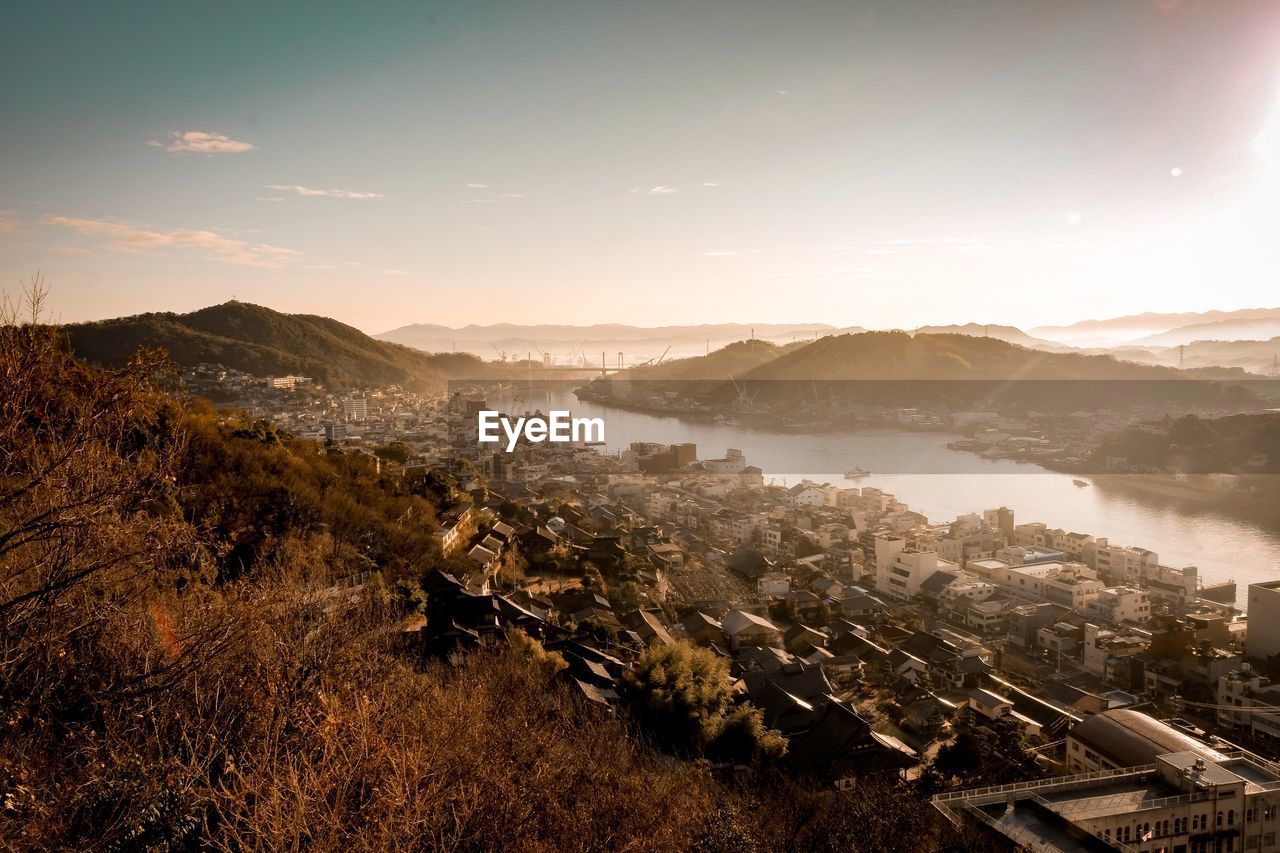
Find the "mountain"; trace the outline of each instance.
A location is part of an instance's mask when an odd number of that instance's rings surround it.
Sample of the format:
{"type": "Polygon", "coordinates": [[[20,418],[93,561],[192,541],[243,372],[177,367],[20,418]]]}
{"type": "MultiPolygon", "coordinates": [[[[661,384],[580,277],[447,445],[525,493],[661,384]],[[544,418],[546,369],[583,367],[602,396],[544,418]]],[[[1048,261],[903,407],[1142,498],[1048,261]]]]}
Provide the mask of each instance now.
{"type": "Polygon", "coordinates": [[[1112,346],[1194,324],[1213,323],[1221,321],[1280,318],[1280,308],[1252,308],[1230,311],[1213,310],[1204,312],[1165,313],[1146,313],[1107,319],[1090,319],[1067,325],[1034,327],[1028,331],[1032,335],[1078,346],[1112,346]]]}
{"type": "Polygon", "coordinates": [[[1132,342],[1134,346],[1179,346],[1201,341],[1265,341],[1280,335],[1280,310],[1276,310],[1275,317],[1242,318],[1184,325],[1161,333],[1138,339],[1132,342]]]}
{"type": "Polygon", "coordinates": [[[589,394],[600,399],[678,399],[697,402],[705,411],[733,405],[745,398],[772,406],[775,413],[803,403],[856,403],[889,407],[942,406],[988,410],[1010,405],[1043,410],[1122,408],[1147,404],[1229,409],[1256,408],[1258,397],[1253,382],[1267,382],[1235,370],[1217,368],[1189,371],[1119,360],[1109,355],[1044,352],[993,338],[956,334],[911,334],[895,331],[830,336],[777,351],[766,351],[757,341],[755,351],[726,350],[692,362],[690,368],[677,373],[676,367],[638,368],[594,381],[589,394]],[[741,366],[748,356],[760,362],[748,370],[730,374],[726,365],[741,366]]]}
{"type": "Polygon", "coordinates": [[[485,359],[538,357],[546,352],[554,365],[579,364],[599,365],[602,358],[611,366],[617,366],[619,353],[623,354],[623,364],[630,365],[659,358],[666,352],[669,359],[698,356],[738,341],[754,339],[784,344],[800,339],[808,340],[842,330],[823,323],[793,324],[716,324],[643,327],[620,324],[574,325],[524,325],[504,323],[489,325],[470,325],[456,329],[432,324],[413,324],[375,335],[379,339],[434,352],[456,351],[473,353],[485,359]]]}
{"type": "Polygon", "coordinates": [[[801,342],[785,347],[763,340],[744,340],[730,344],[707,355],[674,360],[651,366],[641,366],[627,370],[624,375],[627,379],[695,380],[710,379],[721,380],[744,374],[779,357],[791,348],[805,347],[809,342],[801,342]]]}
{"type": "Polygon", "coordinates": [[[314,377],[328,387],[400,384],[437,384],[455,375],[482,376],[487,368],[474,356],[450,353],[433,355],[377,339],[330,318],[312,315],[290,315],[252,304],[233,301],[185,314],[153,313],[63,327],[78,358],[110,365],[123,364],[140,347],[164,348],[181,367],[203,363],[218,363],[259,376],[298,374],[314,377]]]}
{"type": "Polygon", "coordinates": [[[918,334],[914,336],[900,332],[872,332],[827,337],[773,360],[746,374],[746,379],[775,380],[1057,380],[1180,379],[1177,370],[1122,361],[1109,356],[1043,352],[990,337],[976,337],[960,334],[918,334]]]}

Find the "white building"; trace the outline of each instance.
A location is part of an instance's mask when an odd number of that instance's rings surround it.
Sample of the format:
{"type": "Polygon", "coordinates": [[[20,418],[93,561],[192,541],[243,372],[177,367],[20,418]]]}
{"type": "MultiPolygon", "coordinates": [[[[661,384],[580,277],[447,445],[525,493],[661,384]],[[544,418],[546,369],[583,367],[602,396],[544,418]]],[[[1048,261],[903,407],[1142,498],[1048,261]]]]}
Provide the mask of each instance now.
{"type": "Polygon", "coordinates": [[[1116,624],[1124,622],[1141,625],[1149,621],[1151,614],[1151,607],[1148,594],[1145,590],[1126,586],[1116,586],[1101,589],[1093,600],[1086,607],[1086,614],[1099,617],[1110,623],[1116,624]]]}

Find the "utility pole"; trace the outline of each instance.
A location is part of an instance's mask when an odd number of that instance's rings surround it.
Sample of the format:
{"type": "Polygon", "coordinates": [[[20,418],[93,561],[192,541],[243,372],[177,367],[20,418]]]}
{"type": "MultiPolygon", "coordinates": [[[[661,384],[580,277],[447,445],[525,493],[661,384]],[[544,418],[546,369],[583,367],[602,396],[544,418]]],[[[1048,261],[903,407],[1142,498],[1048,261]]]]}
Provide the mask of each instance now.
{"type": "Polygon", "coordinates": [[[1179,345],[1179,370],[1182,370],[1184,367],[1184,357],[1185,345],[1179,345]]]}

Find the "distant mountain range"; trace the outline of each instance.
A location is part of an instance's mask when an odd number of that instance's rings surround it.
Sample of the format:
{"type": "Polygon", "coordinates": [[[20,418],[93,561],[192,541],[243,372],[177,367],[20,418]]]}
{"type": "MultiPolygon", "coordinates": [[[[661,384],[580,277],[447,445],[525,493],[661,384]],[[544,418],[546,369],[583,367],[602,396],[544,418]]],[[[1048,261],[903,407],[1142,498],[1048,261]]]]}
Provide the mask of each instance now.
{"type": "Polygon", "coordinates": [[[544,352],[556,364],[579,364],[600,365],[602,358],[611,367],[618,367],[618,352],[623,353],[623,365],[628,366],[663,357],[676,358],[700,355],[735,342],[754,339],[779,344],[785,344],[845,331],[863,331],[859,328],[839,329],[827,324],[719,324],[643,327],[619,324],[603,324],[584,326],[562,325],[523,325],[502,323],[490,325],[473,325],[457,328],[428,324],[413,324],[375,335],[378,339],[401,344],[430,352],[470,352],[486,359],[523,359],[527,357],[540,361],[544,352]]]}
{"type": "Polygon", "coordinates": [[[1183,325],[1149,334],[1139,344],[1085,351],[1007,325],[979,324],[922,327],[910,333],[849,331],[822,324],[716,324],[648,328],[618,324],[588,326],[499,324],[458,328],[421,324],[403,327],[376,338],[328,317],[284,314],[264,307],[234,301],[185,314],[153,313],[64,327],[78,355],[92,361],[119,365],[141,346],[164,348],[182,365],[220,363],[258,375],[304,374],[333,387],[439,383],[451,378],[490,379],[519,366],[528,353],[537,365],[546,358],[556,365],[617,366],[619,351],[632,376],[725,380],[729,377],[829,379],[874,378],[1151,378],[1180,375],[1169,367],[1196,368],[1198,377],[1240,378],[1239,369],[1267,375],[1280,351],[1280,340],[1210,340],[1228,335],[1265,334],[1270,324],[1280,325],[1280,309],[1137,316],[1032,330],[1038,333],[1096,334],[1098,330],[1183,325]],[[1189,340],[1182,348],[1165,342],[1189,340]]]}
{"type": "Polygon", "coordinates": [[[140,346],[166,349],[179,365],[190,366],[201,363],[217,363],[260,376],[296,374],[310,376],[330,387],[438,384],[454,376],[479,377],[489,368],[471,354],[433,354],[375,339],[354,328],[322,316],[285,314],[257,305],[234,301],[185,314],[153,313],[63,327],[78,358],[109,365],[123,364],[140,346]]]}
{"type": "Polygon", "coordinates": [[[1096,347],[1110,347],[1127,344],[1165,346],[1175,346],[1201,340],[1263,339],[1280,334],[1280,328],[1253,325],[1252,321],[1280,321],[1280,308],[1252,308],[1239,310],[1178,313],[1147,313],[1100,320],[1087,320],[1064,326],[1043,326],[1030,329],[1031,335],[1075,346],[1096,347]]]}

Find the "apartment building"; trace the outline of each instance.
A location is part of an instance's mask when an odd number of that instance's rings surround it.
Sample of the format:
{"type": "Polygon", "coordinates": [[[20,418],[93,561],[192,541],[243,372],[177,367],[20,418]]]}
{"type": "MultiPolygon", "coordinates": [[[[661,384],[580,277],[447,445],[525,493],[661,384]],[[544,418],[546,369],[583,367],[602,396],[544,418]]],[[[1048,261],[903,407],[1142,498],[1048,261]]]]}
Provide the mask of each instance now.
{"type": "Polygon", "coordinates": [[[1087,615],[1100,618],[1112,624],[1128,623],[1142,625],[1147,623],[1151,616],[1151,606],[1148,593],[1144,590],[1127,586],[1101,588],[1093,600],[1089,602],[1085,610],[1087,615]]]}

